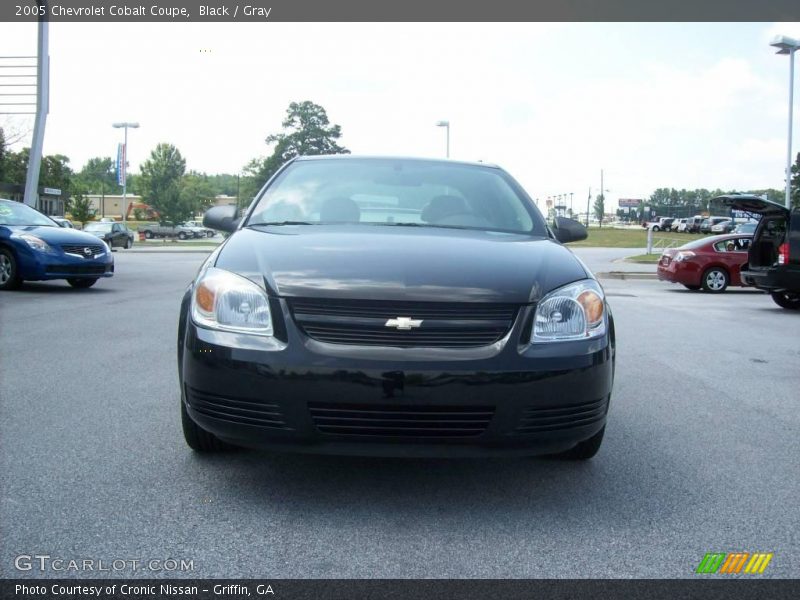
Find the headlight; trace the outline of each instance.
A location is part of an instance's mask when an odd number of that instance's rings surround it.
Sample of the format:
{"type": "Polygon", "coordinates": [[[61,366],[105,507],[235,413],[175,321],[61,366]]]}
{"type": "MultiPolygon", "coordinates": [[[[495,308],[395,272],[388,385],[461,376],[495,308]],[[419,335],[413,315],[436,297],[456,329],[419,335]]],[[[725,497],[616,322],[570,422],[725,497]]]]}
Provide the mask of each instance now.
{"type": "Polygon", "coordinates": [[[250,280],[225,270],[211,267],[203,272],[195,285],[192,300],[192,317],[195,323],[207,328],[266,336],[272,336],[273,330],[268,299],[264,291],[250,280]]]}
{"type": "Polygon", "coordinates": [[[29,245],[32,249],[44,252],[50,252],[51,248],[45,241],[33,235],[29,234],[18,234],[13,236],[24,241],[29,245]]]}
{"type": "Polygon", "coordinates": [[[531,339],[533,343],[589,339],[603,336],[606,331],[606,315],[603,289],[595,280],[587,279],[567,285],[548,294],[538,303],[535,314],[531,339]]]}

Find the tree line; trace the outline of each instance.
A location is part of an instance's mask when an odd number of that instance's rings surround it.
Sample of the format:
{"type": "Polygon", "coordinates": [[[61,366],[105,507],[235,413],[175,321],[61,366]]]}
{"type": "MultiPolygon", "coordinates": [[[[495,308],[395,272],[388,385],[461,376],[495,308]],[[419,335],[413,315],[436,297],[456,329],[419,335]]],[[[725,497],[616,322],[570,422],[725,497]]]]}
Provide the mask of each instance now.
{"type": "MultiPolygon", "coordinates": [[[[217,194],[250,200],[285,161],[300,155],[348,153],[337,141],[341,136],[341,126],[330,124],[325,108],[308,101],[290,103],[282,124],[283,131],[266,136],[265,143],[274,147],[271,154],[254,158],[244,166],[242,174],[208,174],[186,169],[186,160],[175,144],[159,143],[141,165],[138,173],[127,173],[127,189],[158,213],[161,221],[178,223],[203,212],[212,205],[217,194]]],[[[122,193],[122,187],[118,185],[115,161],[110,157],[96,157],[89,159],[80,170],[74,172],[66,155],[43,156],[38,186],[58,188],[67,199],[67,210],[75,220],[85,223],[93,218],[91,204],[87,196],[91,194],[118,195],[122,193]]],[[[0,128],[0,183],[25,184],[30,148],[14,152],[8,150],[2,128],[0,128]]]]}
{"type": "MultiPolygon", "coordinates": [[[[717,212],[724,216],[727,210],[723,208],[713,201],[714,198],[725,194],[738,193],[745,193],[764,197],[768,200],[781,204],[785,204],[785,190],[772,188],[745,190],[723,190],[718,188],[713,190],[702,188],[691,190],[671,188],[657,188],[647,199],[643,200],[642,205],[636,208],[631,207],[627,213],[621,207],[617,211],[617,216],[632,220],[649,219],[652,214],[644,214],[642,210],[646,207],[656,215],[681,218],[693,216],[705,212],[712,213],[717,212]]],[[[798,152],[795,163],[791,169],[791,196],[793,206],[800,207],[800,154],[798,152]]]]}
{"type": "MultiPolygon", "coordinates": [[[[268,135],[264,141],[272,149],[271,153],[254,158],[245,165],[241,175],[227,174],[208,174],[186,169],[186,159],[177,147],[168,143],[159,143],[141,165],[139,173],[128,173],[128,191],[142,197],[144,202],[158,212],[162,221],[181,222],[206,210],[220,194],[243,199],[247,204],[286,161],[301,155],[340,154],[351,152],[339,144],[342,127],[331,123],[324,108],[310,101],[291,102],[281,125],[282,131],[268,135]]],[[[87,194],[120,194],[115,164],[111,157],[92,157],[79,171],[72,171],[68,157],[59,154],[43,157],[39,185],[61,189],[64,197],[68,198],[68,210],[76,220],[84,222],[92,218],[87,194]]],[[[683,217],[714,210],[712,198],[732,190],[657,188],[640,207],[617,211],[618,216],[635,220],[650,218],[642,212],[645,205],[657,215],[683,217]]],[[[28,147],[14,153],[8,150],[2,128],[0,128],[0,183],[24,184],[29,154],[28,147]]],[[[800,206],[800,152],[792,169],[792,198],[795,206],[800,206]]],[[[779,203],[784,202],[784,192],[776,189],[747,190],[779,203]]],[[[593,207],[596,214],[604,214],[605,197],[598,196],[593,207]]]]}

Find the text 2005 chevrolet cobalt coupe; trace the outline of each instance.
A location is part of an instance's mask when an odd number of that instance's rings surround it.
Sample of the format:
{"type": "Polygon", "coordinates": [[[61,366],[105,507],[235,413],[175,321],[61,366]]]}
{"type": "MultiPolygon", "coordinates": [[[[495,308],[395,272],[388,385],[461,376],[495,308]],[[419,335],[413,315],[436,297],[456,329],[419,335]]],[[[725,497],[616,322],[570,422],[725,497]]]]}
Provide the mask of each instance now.
{"type": "Polygon", "coordinates": [[[266,185],[239,222],[234,207],[216,207],[206,214],[204,225],[233,233],[206,261],[184,297],[180,314],[178,352],[183,427],[187,444],[197,451],[212,451],[235,445],[321,453],[415,456],[482,456],[562,453],[582,460],[595,455],[602,441],[614,375],[615,345],[613,320],[602,288],[587,269],[562,243],[586,238],[586,230],[575,221],[558,217],[550,228],[521,186],[502,169],[488,165],[429,160],[340,156],[298,158],[286,164],[266,185]]]}

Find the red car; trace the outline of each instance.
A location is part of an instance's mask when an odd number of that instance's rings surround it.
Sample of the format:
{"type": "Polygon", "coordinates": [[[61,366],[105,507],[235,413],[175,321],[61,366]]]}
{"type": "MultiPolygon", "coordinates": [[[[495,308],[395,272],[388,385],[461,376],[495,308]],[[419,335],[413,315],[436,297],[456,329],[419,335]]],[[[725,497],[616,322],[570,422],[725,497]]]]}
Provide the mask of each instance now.
{"type": "Polygon", "coordinates": [[[679,283],[691,290],[703,289],[708,292],[717,293],[723,292],[729,285],[743,286],[740,276],[740,267],[748,261],[748,251],[753,235],[729,234],[706,237],[686,244],[678,248],[671,248],[664,251],[658,263],[657,272],[659,280],[679,283]]]}

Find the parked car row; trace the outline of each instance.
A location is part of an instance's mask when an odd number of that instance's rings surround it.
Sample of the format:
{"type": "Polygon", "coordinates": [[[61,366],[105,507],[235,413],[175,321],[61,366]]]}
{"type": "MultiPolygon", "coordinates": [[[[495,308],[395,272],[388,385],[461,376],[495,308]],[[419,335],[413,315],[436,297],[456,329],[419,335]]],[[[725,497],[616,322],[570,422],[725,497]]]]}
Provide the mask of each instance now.
{"type": "Polygon", "coordinates": [[[735,231],[738,233],[752,233],[755,229],[756,222],[752,221],[747,221],[750,227],[737,231],[737,227],[743,223],[737,223],[729,217],[714,216],[710,217],[705,217],[698,215],[693,217],[681,218],[662,217],[655,221],[643,224],[647,228],[651,229],[655,232],[662,231],[669,231],[681,233],[693,233],[716,234],[730,233],[735,231]]]}
{"type": "Polygon", "coordinates": [[[205,238],[212,237],[217,233],[213,230],[205,227],[196,221],[188,221],[175,225],[171,222],[157,223],[151,223],[138,227],[138,232],[143,233],[146,239],[176,237],[181,240],[196,238],[205,238]]]}

